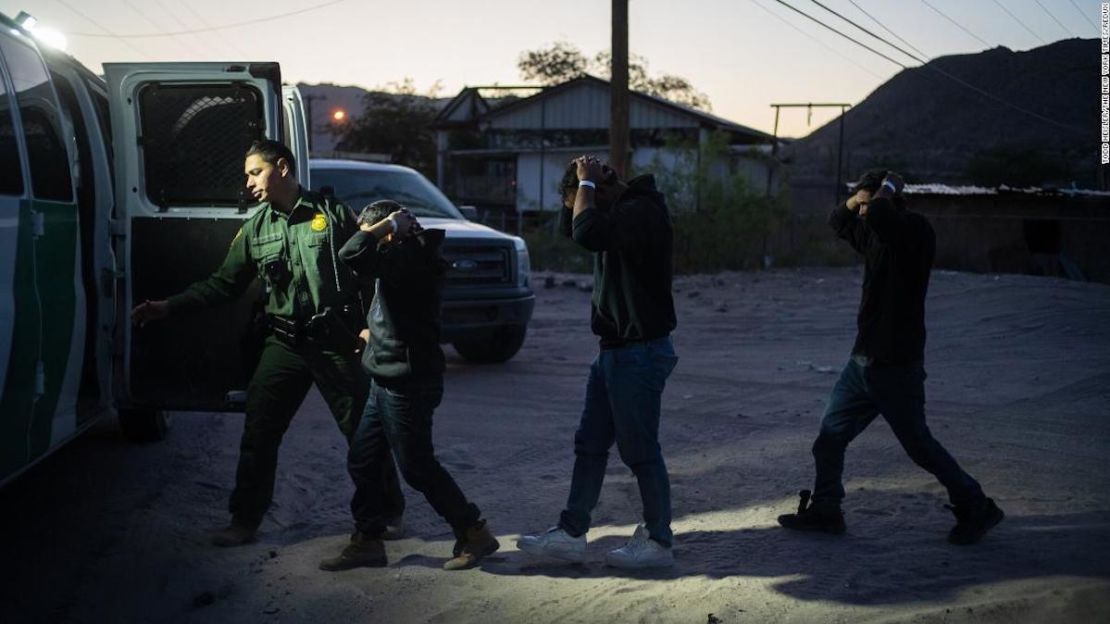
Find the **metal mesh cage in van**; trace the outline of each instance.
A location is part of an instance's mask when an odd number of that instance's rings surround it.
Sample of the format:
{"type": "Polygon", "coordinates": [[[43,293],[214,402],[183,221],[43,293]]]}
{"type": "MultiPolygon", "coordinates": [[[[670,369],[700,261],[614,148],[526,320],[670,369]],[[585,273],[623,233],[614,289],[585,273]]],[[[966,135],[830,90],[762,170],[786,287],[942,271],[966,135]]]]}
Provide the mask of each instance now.
{"type": "Polygon", "coordinates": [[[251,86],[238,84],[208,85],[199,86],[169,86],[151,85],[140,92],[141,141],[148,199],[162,208],[177,205],[209,206],[214,205],[236,206],[244,195],[243,157],[253,141],[263,138],[265,123],[261,93],[251,86]]]}

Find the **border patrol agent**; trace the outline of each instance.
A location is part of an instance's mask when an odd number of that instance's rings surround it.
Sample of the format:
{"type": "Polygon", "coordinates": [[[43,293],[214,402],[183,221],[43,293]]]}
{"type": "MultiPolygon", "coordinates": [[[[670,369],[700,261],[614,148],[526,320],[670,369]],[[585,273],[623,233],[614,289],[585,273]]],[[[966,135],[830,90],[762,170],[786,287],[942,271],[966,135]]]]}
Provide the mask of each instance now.
{"type": "MultiPolygon", "coordinates": [[[[314,381],[349,444],[357,426],[368,392],[368,383],[356,352],[361,328],[365,327],[357,280],[337,258],[338,248],[359,228],[349,207],[302,188],[296,180],[292,151],[278,141],[255,141],[245,156],[246,187],[263,206],[237,232],[223,265],[207,278],[164,300],[143,302],[132,311],[133,321],[139,324],[234,300],[245,292],[256,276],[263,280],[267,293],[265,308],[271,330],[265,340],[260,359],[247,390],[246,415],[235,485],[230,501],[231,523],[211,536],[217,546],[236,546],[252,542],[273,495],[278,449],[284,433],[314,381]]],[[[394,465],[389,461],[383,467],[387,493],[385,514],[391,518],[391,537],[399,537],[399,519],[405,504],[394,465]]]]}

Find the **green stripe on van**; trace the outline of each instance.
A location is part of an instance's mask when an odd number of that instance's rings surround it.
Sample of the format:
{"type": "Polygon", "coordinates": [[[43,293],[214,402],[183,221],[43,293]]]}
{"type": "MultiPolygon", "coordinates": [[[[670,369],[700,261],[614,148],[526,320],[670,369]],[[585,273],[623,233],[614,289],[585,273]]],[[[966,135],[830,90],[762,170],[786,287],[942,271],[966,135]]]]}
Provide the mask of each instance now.
{"type": "Polygon", "coordinates": [[[52,420],[66,374],[75,318],[75,271],[78,230],[75,204],[30,200],[20,201],[16,259],[13,278],[15,306],[11,356],[0,402],[0,481],[50,450],[52,420]],[[36,365],[40,360],[45,377],[44,392],[36,401],[36,365]],[[43,213],[44,235],[35,240],[33,212],[43,213]]]}

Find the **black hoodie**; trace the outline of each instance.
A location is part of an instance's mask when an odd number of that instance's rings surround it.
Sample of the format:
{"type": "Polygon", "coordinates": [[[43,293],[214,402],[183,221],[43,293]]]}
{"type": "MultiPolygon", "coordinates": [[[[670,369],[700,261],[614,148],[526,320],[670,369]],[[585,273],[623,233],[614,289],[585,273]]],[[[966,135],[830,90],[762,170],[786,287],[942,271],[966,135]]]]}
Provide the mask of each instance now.
{"type": "Polygon", "coordinates": [[[869,357],[875,364],[908,365],[923,363],[926,334],[924,321],[926,293],[935,252],[935,232],[924,216],[901,208],[888,198],[871,199],[866,216],[861,217],[842,204],[831,212],[829,222],[839,237],[845,240],[866,259],[861,301],[857,318],[858,332],[852,354],[869,357]]]}
{"type": "Polygon", "coordinates": [[[672,256],[673,240],[672,221],[662,194],[657,191],[653,176],[644,175],[629,180],[627,189],[609,209],[596,207],[585,210],[572,220],[572,210],[564,208],[562,219],[563,231],[582,247],[594,253],[594,286],[592,300],[591,325],[603,348],[619,347],[631,342],[645,341],[668,336],[677,325],[671,289],[673,268],[672,256]]]}

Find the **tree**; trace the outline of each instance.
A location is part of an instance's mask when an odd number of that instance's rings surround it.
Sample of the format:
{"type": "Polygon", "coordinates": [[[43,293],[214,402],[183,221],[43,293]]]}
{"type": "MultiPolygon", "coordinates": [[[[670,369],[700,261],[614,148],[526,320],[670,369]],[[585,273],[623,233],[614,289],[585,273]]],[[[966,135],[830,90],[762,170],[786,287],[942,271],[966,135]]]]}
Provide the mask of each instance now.
{"type": "MultiPolygon", "coordinates": [[[[611,54],[607,50],[598,53],[590,60],[574,45],[564,41],[558,41],[547,47],[524,52],[520,55],[517,65],[524,80],[538,82],[543,85],[555,85],[591,73],[609,80],[611,64],[611,54]]],[[[690,82],[683,77],[667,74],[652,77],[649,72],[647,60],[642,56],[629,54],[629,85],[630,89],[703,110],[712,110],[708,96],[696,90],[690,82]]]]}
{"type": "Polygon", "coordinates": [[[364,112],[344,126],[333,126],[332,132],[341,137],[336,148],[342,151],[389,154],[391,162],[414,168],[431,177],[435,176],[436,152],[434,132],[431,127],[437,114],[434,98],[438,89],[438,82],[427,94],[421,95],[417,93],[411,77],[400,83],[393,82],[363,95],[364,112]]]}
{"type": "Polygon", "coordinates": [[[589,68],[589,61],[578,48],[567,42],[554,42],[550,47],[524,52],[520,55],[517,65],[524,80],[536,82],[546,86],[555,85],[586,74],[589,68]]]}

